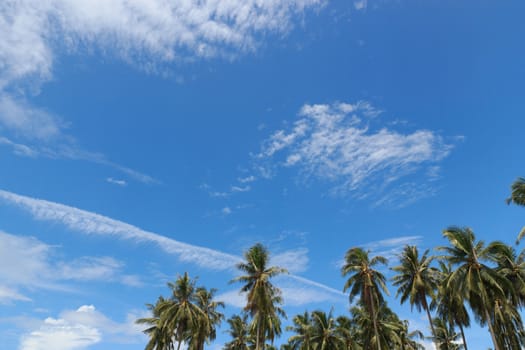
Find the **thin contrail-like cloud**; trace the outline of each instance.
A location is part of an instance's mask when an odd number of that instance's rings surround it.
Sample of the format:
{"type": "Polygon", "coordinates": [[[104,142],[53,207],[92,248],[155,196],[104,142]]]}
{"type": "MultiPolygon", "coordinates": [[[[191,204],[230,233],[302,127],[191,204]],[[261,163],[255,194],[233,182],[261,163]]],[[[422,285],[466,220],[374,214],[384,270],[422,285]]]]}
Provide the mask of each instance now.
{"type": "MultiPolygon", "coordinates": [[[[185,243],[176,240],[156,233],[146,231],[127,223],[98,214],[62,204],[40,199],[24,196],[0,189],[0,199],[17,206],[30,213],[37,220],[58,222],[73,230],[88,234],[93,234],[113,236],[120,239],[142,242],[154,243],[162,250],[170,254],[176,255],[181,261],[195,264],[201,267],[214,270],[233,270],[236,264],[244,260],[239,256],[225,253],[217,250],[185,243]]],[[[344,293],[325,285],[296,275],[290,274],[283,277],[309,287],[317,288],[329,293],[332,299],[334,298],[343,300],[344,293]]]]}

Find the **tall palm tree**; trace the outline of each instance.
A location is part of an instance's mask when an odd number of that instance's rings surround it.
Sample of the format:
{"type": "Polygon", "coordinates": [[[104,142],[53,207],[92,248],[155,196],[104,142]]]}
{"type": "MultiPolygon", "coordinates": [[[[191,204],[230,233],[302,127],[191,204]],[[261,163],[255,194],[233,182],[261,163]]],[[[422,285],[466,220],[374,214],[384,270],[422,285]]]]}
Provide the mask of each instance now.
{"type": "Polygon", "coordinates": [[[521,177],[518,177],[513,183],[511,187],[511,196],[506,200],[508,204],[513,203],[521,206],[525,206],[525,178],[521,177]]]}
{"type": "Polygon", "coordinates": [[[351,314],[358,330],[356,336],[360,344],[364,350],[370,350],[377,347],[379,343],[383,349],[398,349],[402,342],[400,335],[403,325],[395,313],[387,306],[385,302],[382,302],[376,312],[376,318],[377,332],[375,331],[372,319],[364,304],[360,301],[358,304],[350,309],[351,314]]]}
{"type": "MultiPolygon", "coordinates": [[[[506,199],[507,204],[513,203],[520,206],[525,206],[525,178],[520,177],[514,181],[511,187],[511,193],[510,197],[506,199]]],[[[525,234],[525,225],[519,233],[516,241],[516,245],[520,241],[525,234]]]]}
{"type": "Polygon", "coordinates": [[[513,247],[507,245],[503,245],[493,252],[491,258],[497,265],[495,270],[509,280],[513,287],[506,291],[508,300],[512,300],[512,303],[518,307],[525,307],[525,249],[518,255],[513,247]]]}
{"type": "Polygon", "coordinates": [[[337,331],[336,322],[332,314],[332,311],[328,314],[321,310],[312,311],[312,335],[311,342],[313,346],[312,348],[318,350],[343,350],[345,345],[344,339],[340,337],[337,331]]]}
{"type": "Polygon", "coordinates": [[[209,290],[203,287],[199,287],[196,291],[196,304],[202,311],[202,315],[198,319],[196,328],[192,332],[192,340],[189,345],[189,350],[203,350],[205,342],[213,341],[216,337],[216,327],[220,324],[224,317],[224,315],[217,310],[219,307],[224,308],[224,303],[219,301],[215,301],[214,297],[217,290],[213,288],[209,290]]]}
{"type": "Polygon", "coordinates": [[[400,301],[402,305],[408,298],[412,309],[415,305],[419,313],[422,309],[426,312],[433,336],[435,336],[435,332],[433,327],[432,318],[429,309],[429,305],[427,301],[427,295],[434,299],[438,283],[438,270],[430,266],[433,258],[428,256],[429,251],[427,249],[419,259],[419,251],[416,246],[408,245],[404,247],[403,251],[400,255],[400,264],[392,269],[398,274],[393,277],[393,285],[398,286],[397,295],[401,294],[400,301]]]}
{"type": "Polygon", "coordinates": [[[435,335],[433,336],[433,340],[436,345],[436,350],[460,350],[464,349],[463,345],[458,343],[459,334],[455,333],[453,327],[448,324],[443,319],[439,318],[434,318],[433,320],[435,332],[435,335]]]}
{"type": "Polygon", "coordinates": [[[408,326],[408,322],[409,321],[405,320],[401,322],[400,321],[398,335],[399,333],[399,340],[400,342],[398,346],[400,350],[423,350],[426,348],[414,339],[424,339],[423,333],[419,330],[411,331],[410,333],[408,326]]]}
{"type": "Polygon", "coordinates": [[[446,287],[462,293],[462,297],[469,302],[470,307],[478,316],[482,324],[487,322],[495,350],[502,350],[498,343],[491,313],[493,309],[492,298],[505,298],[505,290],[512,287],[506,278],[484,263],[503,244],[499,242],[494,242],[486,247],[483,241],[476,241],[474,233],[468,228],[451,227],[443,231],[443,235],[449,240],[451,247],[438,247],[447,253],[446,259],[456,268],[451,274],[446,287]]]}
{"type": "Polygon", "coordinates": [[[373,268],[379,264],[387,265],[387,259],[381,256],[369,257],[369,252],[357,247],[348,250],[345,256],[345,263],[342,268],[342,276],[350,275],[344,286],[344,293],[350,288],[349,297],[350,304],[358,294],[362,302],[365,306],[373,325],[377,349],[381,350],[381,346],[377,322],[377,316],[376,311],[384,300],[381,291],[388,293],[385,282],[385,276],[380,272],[373,268]]]}
{"type": "Polygon", "coordinates": [[[280,290],[271,283],[270,279],[280,274],[288,272],[284,269],[279,267],[268,267],[269,259],[269,254],[266,248],[262,244],[258,243],[244,253],[245,262],[241,262],[237,264],[237,268],[245,274],[231,281],[244,283],[240,290],[247,293],[247,303],[244,309],[249,313],[252,318],[252,327],[255,328],[256,340],[256,350],[264,349],[266,338],[270,337],[273,341],[273,337],[281,334],[280,321],[279,316],[285,314],[278,306],[282,301],[280,290]]]}
{"type": "Polygon", "coordinates": [[[169,281],[168,286],[172,292],[171,298],[167,300],[159,306],[159,310],[161,317],[161,322],[163,325],[163,330],[170,334],[172,334],[178,343],[177,350],[180,350],[182,343],[186,341],[191,342],[194,332],[199,326],[199,320],[206,316],[196,303],[196,295],[195,280],[190,278],[187,272],[173,283],[169,281]]]}
{"type": "Polygon", "coordinates": [[[142,332],[149,336],[149,341],[146,346],[145,350],[174,350],[173,341],[173,335],[166,332],[161,321],[161,315],[159,310],[161,305],[165,303],[166,301],[161,295],[155,304],[146,304],[147,308],[151,311],[152,316],[147,318],[141,318],[136,321],[137,324],[145,324],[151,326],[146,329],[142,332]]]}
{"type": "Polygon", "coordinates": [[[227,320],[229,327],[228,333],[232,339],[231,341],[225,344],[225,350],[248,350],[253,348],[249,345],[254,343],[253,337],[250,331],[249,326],[247,322],[248,315],[244,314],[242,317],[238,315],[234,315],[227,320]]]}
{"type": "Polygon", "coordinates": [[[464,303],[464,299],[461,292],[453,289],[456,287],[453,283],[448,283],[452,272],[451,264],[446,264],[442,261],[439,262],[440,270],[440,279],[437,298],[433,302],[437,315],[448,323],[451,328],[459,327],[463,343],[464,349],[467,350],[467,345],[464,328],[470,326],[470,318],[464,303]]]}

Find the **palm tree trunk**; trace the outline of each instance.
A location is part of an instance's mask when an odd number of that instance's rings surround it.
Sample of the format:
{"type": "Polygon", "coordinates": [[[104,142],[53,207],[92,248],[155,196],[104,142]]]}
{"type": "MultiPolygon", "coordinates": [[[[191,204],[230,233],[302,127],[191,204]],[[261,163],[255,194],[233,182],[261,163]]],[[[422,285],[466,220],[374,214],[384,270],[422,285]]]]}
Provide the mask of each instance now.
{"type": "Polygon", "coordinates": [[[369,299],[371,316],[373,323],[374,329],[374,333],[376,338],[377,350],[381,350],[381,346],[380,343],[378,330],[376,317],[374,305],[374,301],[371,294],[370,288],[368,288],[369,299]]]}
{"type": "MultiPolygon", "coordinates": [[[[430,312],[428,306],[426,299],[426,296],[424,291],[422,291],[423,303],[423,307],[425,310],[427,314],[428,320],[429,321],[432,334],[434,341],[435,344],[436,340],[436,335],[430,312]]],[[[436,345],[437,347],[437,344],[436,345]]]]}
{"type": "Polygon", "coordinates": [[[258,320],[259,322],[257,323],[256,336],[256,350],[260,350],[260,320],[258,320]]]}
{"type": "Polygon", "coordinates": [[[490,316],[490,315],[487,308],[485,307],[484,306],[485,317],[489,327],[489,331],[491,335],[492,340],[494,345],[495,350],[500,350],[500,348],[497,341],[491,321],[490,316]]]}
{"type": "Polygon", "coordinates": [[[460,332],[462,337],[464,348],[464,350],[468,350],[467,345],[466,339],[465,336],[463,327],[461,323],[458,323],[459,329],[460,327],[460,332]]]}

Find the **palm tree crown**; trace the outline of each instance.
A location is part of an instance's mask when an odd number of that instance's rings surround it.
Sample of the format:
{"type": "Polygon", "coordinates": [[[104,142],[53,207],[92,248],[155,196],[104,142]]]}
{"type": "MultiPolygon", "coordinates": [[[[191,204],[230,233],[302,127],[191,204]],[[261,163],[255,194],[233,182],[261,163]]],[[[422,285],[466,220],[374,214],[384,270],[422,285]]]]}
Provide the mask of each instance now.
{"type": "Polygon", "coordinates": [[[349,296],[350,303],[358,294],[361,301],[365,306],[372,321],[378,350],[381,349],[377,324],[377,318],[376,311],[384,301],[381,291],[388,293],[385,282],[385,276],[380,272],[373,267],[379,264],[387,265],[387,259],[381,256],[376,256],[370,259],[369,252],[357,247],[348,250],[345,256],[345,263],[342,268],[342,272],[343,276],[350,275],[344,286],[344,291],[350,289],[349,296]]]}
{"type": "Polygon", "coordinates": [[[428,250],[426,250],[420,259],[417,247],[406,245],[400,256],[400,264],[392,269],[398,274],[393,277],[393,284],[398,287],[397,295],[401,294],[400,301],[402,305],[408,298],[411,307],[415,306],[419,312],[423,308],[427,315],[430,326],[432,331],[432,335],[435,336],[431,317],[427,300],[427,295],[434,299],[438,283],[438,272],[435,268],[430,266],[433,258],[428,256],[428,250]]]}
{"type": "Polygon", "coordinates": [[[246,274],[233,279],[232,282],[239,282],[243,283],[241,291],[247,293],[247,303],[244,310],[252,316],[252,328],[254,328],[256,335],[256,350],[264,348],[265,341],[267,338],[273,341],[274,337],[281,334],[281,326],[279,316],[285,316],[283,311],[278,305],[282,303],[281,292],[271,283],[270,279],[280,274],[288,272],[284,269],[279,267],[268,267],[269,258],[269,254],[267,250],[262,244],[258,243],[245,252],[244,256],[245,261],[237,264],[237,268],[246,274]]]}

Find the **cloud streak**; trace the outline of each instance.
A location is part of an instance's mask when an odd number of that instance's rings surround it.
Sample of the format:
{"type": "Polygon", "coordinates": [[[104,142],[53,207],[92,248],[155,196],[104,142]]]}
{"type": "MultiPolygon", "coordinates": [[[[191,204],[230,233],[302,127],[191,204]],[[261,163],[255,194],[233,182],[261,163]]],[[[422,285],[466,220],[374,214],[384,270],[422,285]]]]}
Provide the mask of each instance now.
{"type": "MultiPolygon", "coordinates": [[[[61,204],[39,199],[23,196],[0,189],[0,199],[29,212],[36,220],[58,222],[75,231],[87,234],[94,234],[108,236],[130,241],[156,244],[159,248],[167,253],[177,256],[180,261],[191,263],[206,269],[220,271],[233,271],[236,264],[242,261],[241,257],[208,248],[185,243],[154,233],[146,231],[132,225],[97,214],[61,204]]],[[[293,274],[282,277],[290,281],[322,290],[333,299],[344,300],[343,293],[335,289],[299,276],[293,274]]],[[[299,262],[295,261],[291,267],[293,271],[303,271],[307,263],[304,249],[289,253],[285,252],[277,256],[277,260],[286,264],[282,267],[287,267],[286,263],[293,257],[297,258],[299,262]]]]}

